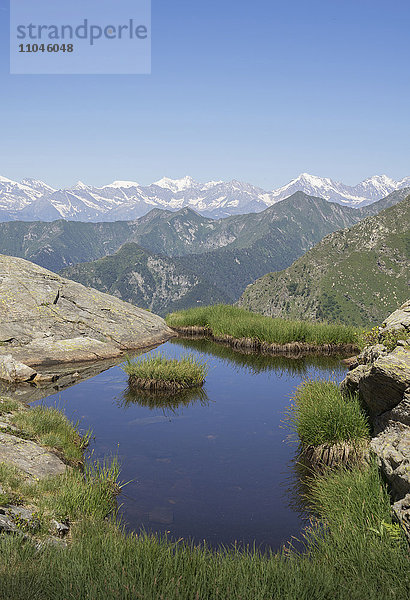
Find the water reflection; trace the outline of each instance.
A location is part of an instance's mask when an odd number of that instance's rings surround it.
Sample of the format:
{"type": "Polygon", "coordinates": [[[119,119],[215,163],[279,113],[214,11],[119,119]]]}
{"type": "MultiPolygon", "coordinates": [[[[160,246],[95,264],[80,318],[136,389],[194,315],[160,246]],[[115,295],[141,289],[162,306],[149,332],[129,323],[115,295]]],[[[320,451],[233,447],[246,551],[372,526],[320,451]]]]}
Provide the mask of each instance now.
{"type": "Polygon", "coordinates": [[[275,371],[275,375],[282,374],[293,376],[297,375],[302,376],[307,376],[314,366],[322,369],[331,370],[337,373],[344,373],[347,369],[341,362],[341,356],[331,355],[314,355],[295,358],[283,355],[277,355],[259,354],[254,352],[234,350],[231,347],[222,345],[206,339],[184,338],[172,338],[172,344],[184,347],[190,350],[194,349],[202,354],[210,356],[217,356],[225,365],[236,368],[237,372],[245,368],[249,373],[254,375],[265,372],[275,371]]]}
{"type": "Polygon", "coordinates": [[[312,482],[316,474],[314,469],[304,456],[302,451],[302,447],[298,446],[294,457],[288,465],[288,472],[286,492],[290,508],[296,512],[302,518],[307,518],[312,514],[311,503],[309,496],[312,482]]]}
{"type": "Polygon", "coordinates": [[[194,404],[198,403],[202,406],[208,405],[210,400],[206,392],[203,388],[192,388],[183,390],[176,392],[168,392],[164,391],[158,392],[152,392],[148,390],[136,390],[128,387],[123,394],[117,401],[117,405],[121,408],[128,408],[132,405],[138,404],[140,406],[149,408],[151,410],[161,409],[165,415],[168,412],[175,414],[178,409],[182,409],[194,404]]]}

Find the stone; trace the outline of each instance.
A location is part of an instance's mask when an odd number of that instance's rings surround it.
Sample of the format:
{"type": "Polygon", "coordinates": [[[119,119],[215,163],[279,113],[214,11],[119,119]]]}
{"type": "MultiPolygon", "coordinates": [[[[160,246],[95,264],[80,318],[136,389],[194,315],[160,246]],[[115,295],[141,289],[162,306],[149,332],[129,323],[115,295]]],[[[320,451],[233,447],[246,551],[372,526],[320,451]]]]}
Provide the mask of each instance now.
{"type": "Polygon", "coordinates": [[[361,375],[358,384],[359,393],[371,416],[377,416],[393,408],[400,403],[403,398],[405,391],[410,385],[410,348],[396,347],[392,352],[379,358],[373,362],[369,370],[361,375]]]}
{"type": "Polygon", "coordinates": [[[378,435],[372,438],[370,446],[374,453],[381,469],[388,480],[392,489],[394,499],[401,498],[410,492],[410,428],[399,422],[388,421],[378,435]]]}
{"type": "Polygon", "coordinates": [[[393,504],[393,512],[395,515],[397,520],[402,527],[407,538],[410,543],[410,494],[407,494],[405,497],[393,504]]]}
{"type": "Polygon", "coordinates": [[[380,416],[374,419],[374,428],[376,434],[383,429],[389,422],[396,421],[400,422],[405,425],[410,427],[410,388],[405,393],[402,400],[391,410],[384,413],[380,416]]]}
{"type": "Polygon", "coordinates": [[[24,364],[15,360],[11,354],[7,354],[0,357],[0,379],[10,382],[25,382],[33,380],[37,374],[35,370],[24,364]]]}
{"type": "Polygon", "coordinates": [[[67,467],[56,455],[48,451],[33,441],[22,439],[7,433],[0,433],[0,462],[5,462],[14,466],[30,477],[40,479],[52,475],[58,475],[64,473],[67,467]]]}
{"type": "Polygon", "coordinates": [[[382,333],[387,331],[400,329],[404,328],[410,332],[410,300],[408,300],[397,310],[390,315],[385,321],[381,329],[382,333]]]}
{"type": "MultiPolygon", "coordinates": [[[[349,372],[341,384],[341,389],[345,391],[357,391],[368,412],[372,431],[370,446],[389,485],[391,494],[396,503],[410,494],[410,348],[407,343],[399,343],[390,351],[380,344],[368,348],[358,357],[359,367],[349,372]]],[[[406,302],[401,308],[388,317],[380,330],[382,332],[406,329],[410,328],[410,302],[406,302]]]]}
{"type": "Polygon", "coordinates": [[[164,320],[158,316],[113,297],[64,278],[23,259],[0,255],[0,357],[9,356],[29,367],[55,365],[61,363],[91,361],[118,357],[130,350],[152,347],[165,341],[175,334],[167,326],[164,320]]]}
{"type": "Polygon", "coordinates": [[[12,519],[6,515],[0,514],[0,533],[14,533],[18,531],[18,530],[12,519]]]}
{"type": "Polygon", "coordinates": [[[51,521],[51,525],[56,532],[59,537],[63,537],[68,534],[70,528],[66,524],[59,522],[54,519],[52,520],[51,521]]]}
{"type": "Polygon", "coordinates": [[[367,364],[372,363],[376,360],[382,356],[386,355],[388,352],[387,348],[382,344],[377,344],[373,346],[366,347],[363,351],[358,357],[358,364],[367,364]]]}
{"type": "Polygon", "coordinates": [[[10,505],[5,508],[0,509],[0,513],[8,515],[12,518],[16,516],[26,521],[30,521],[33,517],[33,511],[24,507],[18,506],[10,505]]]}
{"type": "Polygon", "coordinates": [[[359,382],[369,371],[371,367],[364,365],[360,365],[349,372],[341,384],[341,388],[344,392],[352,394],[358,392],[359,386],[359,382]]]}

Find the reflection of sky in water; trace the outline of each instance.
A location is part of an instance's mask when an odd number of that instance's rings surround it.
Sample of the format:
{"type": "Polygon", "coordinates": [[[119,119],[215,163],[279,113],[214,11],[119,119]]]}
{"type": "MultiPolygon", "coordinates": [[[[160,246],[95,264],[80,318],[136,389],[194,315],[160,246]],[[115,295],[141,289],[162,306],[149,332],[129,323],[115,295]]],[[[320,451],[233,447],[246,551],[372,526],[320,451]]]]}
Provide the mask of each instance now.
{"type": "Polygon", "coordinates": [[[119,498],[124,518],[130,527],[169,533],[173,537],[193,538],[197,542],[206,539],[211,545],[228,544],[237,541],[276,548],[293,536],[299,535],[303,522],[297,499],[288,494],[297,494],[296,475],[291,463],[298,445],[289,443],[289,432],[283,424],[284,413],[295,387],[305,378],[319,377],[340,380],[345,370],[335,358],[316,358],[299,360],[238,354],[227,348],[199,340],[184,342],[177,340],[163,345],[160,350],[172,357],[188,352],[205,354],[210,368],[205,387],[198,395],[193,392],[167,398],[129,392],[125,373],[117,366],[46,399],[46,405],[58,404],[70,418],[81,419],[82,428],[92,428],[95,438],[92,447],[96,457],[118,453],[122,466],[122,480],[130,481],[119,498]]]}

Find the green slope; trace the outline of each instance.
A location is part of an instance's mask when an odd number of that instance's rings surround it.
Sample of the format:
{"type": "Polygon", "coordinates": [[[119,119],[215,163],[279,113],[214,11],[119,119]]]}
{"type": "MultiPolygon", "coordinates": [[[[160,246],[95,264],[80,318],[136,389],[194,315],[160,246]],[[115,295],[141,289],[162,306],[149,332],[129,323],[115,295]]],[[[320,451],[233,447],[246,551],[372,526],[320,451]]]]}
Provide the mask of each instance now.
{"type": "Polygon", "coordinates": [[[120,250],[113,255],[88,263],[79,264],[63,270],[61,275],[85,285],[113,295],[140,307],[149,309],[158,314],[163,315],[168,312],[202,304],[210,304],[230,301],[216,286],[180,265],[174,259],[151,253],[133,243],[129,243],[122,246],[120,250]]]}
{"type": "Polygon", "coordinates": [[[135,227],[132,222],[97,223],[85,223],[60,220],[52,222],[15,222],[0,223],[0,253],[26,259],[48,269],[56,272],[67,266],[81,262],[93,260],[114,252],[132,236],[135,227]]]}
{"type": "Polygon", "coordinates": [[[358,210],[362,218],[373,216],[405,199],[410,193],[410,186],[393,192],[386,197],[378,201],[359,209],[358,210]]]}
{"type": "Polygon", "coordinates": [[[247,288],[237,304],[241,306],[266,315],[308,319],[338,321],[359,326],[367,326],[379,323],[408,297],[410,246],[409,224],[410,220],[410,196],[375,216],[367,218],[353,227],[329,235],[285,270],[266,275],[247,288]]]}

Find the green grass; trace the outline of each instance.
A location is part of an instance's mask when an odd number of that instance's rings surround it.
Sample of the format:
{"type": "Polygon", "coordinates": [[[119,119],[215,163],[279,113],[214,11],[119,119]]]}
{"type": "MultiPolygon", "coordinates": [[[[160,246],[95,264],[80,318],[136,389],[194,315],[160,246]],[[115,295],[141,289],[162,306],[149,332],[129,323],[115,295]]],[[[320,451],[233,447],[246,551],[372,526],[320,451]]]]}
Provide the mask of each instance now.
{"type": "Polygon", "coordinates": [[[18,401],[11,398],[4,397],[0,397],[0,415],[4,415],[10,413],[20,410],[22,404],[18,401]]]}
{"type": "Polygon", "coordinates": [[[307,380],[297,388],[292,404],[287,413],[287,421],[290,426],[298,435],[301,442],[306,445],[318,446],[322,444],[335,444],[343,442],[363,442],[369,438],[369,428],[366,416],[361,407],[357,396],[343,395],[336,383],[320,380],[307,380]]]}
{"type": "Polygon", "coordinates": [[[130,386],[152,388],[179,389],[203,386],[208,370],[206,362],[199,360],[192,355],[188,354],[178,359],[171,359],[164,356],[159,352],[136,360],[132,360],[128,359],[124,367],[124,371],[128,374],[129,378],[130,386]]]}
{"type": "Polygon", "coordinates": [[[59,451],[67,462],[74,465],[83,463],[83,452],[89,441],[90,437],[89,431],[82,438],[78,431],[78,423],[73,424],[56,408],[50,408],[43,406],[37,406],[28,410],[24,410],[14,413],[10,421],[15,426],[19,429],[26,435],[30,436],[34,439],[41,445],[55,449],[59,451]]]}
{"type": "Polygon", "coordinates": [[[218,552],[182,541],[174,542],[146,534],[125,534],[114,522],[86,519],[72,527],[72,543],[65,549],[43,546],[40,551],[30,542],[14,536],[0,536],[0,597],[16,600],[102,600],[342,600],[401,600],[409,595],[409,560],[403,537],[391,521],[388,493],[379,478],[376,466],[372,464],[363,470],[338,471],[325,478],[319,477],[312,481],[310,499],[320,513],[320,523],[313,523],[305,538],[305,552],[301,554],[292,549],[276,555],[262,554],[257,550],[222,549],[218,552]]]}
{"type": "Polygon", "coordinates": [[[118,480],[119,471],[118,462],[115,458],[110,461],[98,462],[100,461],[86,463],[83,473],[77,469],[67,469],[64,474],[45,478],[40,480],[28,480],[19,469],[5,463],[0,463],[0,484],[3,490],[0,501],[4,504],[22,504],[34,506],[42,524],[42,529],[38,534],[49,535],[49,523],[51,518],[55,518],[61,521],[67,521],[71,523],[86,519],[90,519],[96,522],[100,521],[116,510],[116,496],[122,487],[118,480]]]}
{"type": "Polygon", "coordinates": [[[349,344],[357,345],[360,331],[356,328],[338,324],[332,324],[274,318],[264,316],[236,307],[222,304],[213,306],[193,308],[169,314],[166,319],[168,325],[175,328],[192,326],[209,328],[214,335],[220,336],[227,335],[237,339],[245,338],[256,339],[260,341],[275,344],[285,344],[294,342],[314,345],[329,344],[349,344]]]}
{"type": "Polygon", "coordinates": [[[363,350],[366,346],[370,346],[378,344],[381,344],[385,346],[389,352],[393,351],[399,340],[407,340],[409,336],[408,331],[404,328],[402,328],[380,332],[378,326],[374,326],[371,330],[365,331],[363,333],[360,340],[360,348],[363,350]]]}

